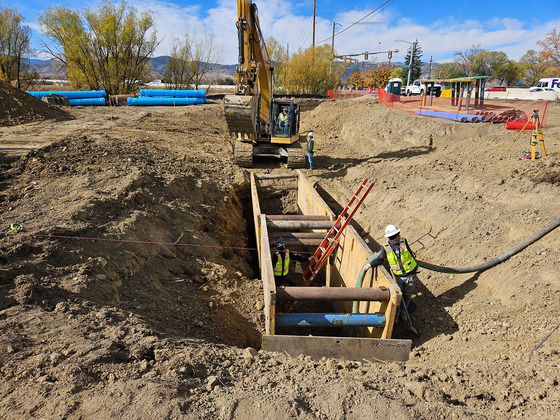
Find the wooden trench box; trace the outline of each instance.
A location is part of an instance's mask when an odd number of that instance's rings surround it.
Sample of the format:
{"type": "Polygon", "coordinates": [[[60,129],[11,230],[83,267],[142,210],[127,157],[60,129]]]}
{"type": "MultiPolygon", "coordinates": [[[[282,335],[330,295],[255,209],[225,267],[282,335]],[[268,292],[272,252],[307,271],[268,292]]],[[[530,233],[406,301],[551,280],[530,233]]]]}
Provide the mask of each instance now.
{"type": "MultiPolygon", "coordinates": [[[[397,308],[401,298],[400,288],[383,266],[367,270],[360,282],[360,276],[365,263],[375,255],[350,223],[342,230],[338,245],[322,267],[318,277],[309,287],[276,287],[272,263],[272,254],[275,250],[277,241],[282,240],[287,244],[291,252],[313,254],[338,217],[328,206],[301,170],[289,173],[267,174],[251,173],[251,191],[254,223],[264,297],[265,333],[262,338],[262,350],[284,352],[294,357],[304,354],[316,359],[325,357],[359,361],[389,360],[396,361],[408,361],[412,340],[391,338],[397,308]],[[283,203],[290,200],[295,201],[287,211],[283,203]],[[309,306],[320,308],[319,312],[309,313],[309,306]],[[288,302],[295,302],[290,311],[285,308],[288,302]],[[360,324],[360,318],[367,318],[369,323],[360,324]],[[288,298],[297,295],[297,300],[288,298]]],[[[294,263],[289,271],[296,280],[302,275],[294,272],[294,263]]],[[[355,187],[349,186],[349,199],[355,187]]]]}

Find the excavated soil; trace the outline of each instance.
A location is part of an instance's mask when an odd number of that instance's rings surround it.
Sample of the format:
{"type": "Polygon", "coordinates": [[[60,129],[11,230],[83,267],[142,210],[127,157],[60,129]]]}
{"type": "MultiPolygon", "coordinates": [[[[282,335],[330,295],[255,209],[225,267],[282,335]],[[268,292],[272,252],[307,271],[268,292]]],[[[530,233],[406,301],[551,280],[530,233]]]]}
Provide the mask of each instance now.
{"type": "MultiPolygon", "coordinates": [[[[249,172],[232,164],[232,149],[220,104],[171,108],[65,108],[71,119],[37,121],[0,128],[0,263],[0,417],[7,419],[34,418],[65,419],[108,418],[248,419],[501,418],[558,418],[560,402],[559,331],[554,332],[530,359],[527,355],[556,324],[560,314],[560,228],[499,265],[481,273],[453,275],[421,270],[414,323],[421,335],[413,336],[400,324],[393,335],[414,340],[408,363],[345,362],[334,359],[314,360],[258,350],[263,327],[261,287],[250,223],[249,172]]],[[[390,110],[370,97],[325,103],[302,114],[301,131],[314,130],[317,140],[316,171],[305,170],[330,206],[339,212],[365,176],[377,182],[353,223],[376,252],[386,223],[398,224],[420,260],[448,267],[470,267],[500,255],[560,216],[560,106],[552,103],[544,136],[547,155],[533,162],[522,157],[530,148],[528,135],[521,135],[509,148],[516,135],[502,125],[466,124],[414,116],[390,110]]],[[[277,162],[259,163],[252,171],[286,172],[277,162]]]]}

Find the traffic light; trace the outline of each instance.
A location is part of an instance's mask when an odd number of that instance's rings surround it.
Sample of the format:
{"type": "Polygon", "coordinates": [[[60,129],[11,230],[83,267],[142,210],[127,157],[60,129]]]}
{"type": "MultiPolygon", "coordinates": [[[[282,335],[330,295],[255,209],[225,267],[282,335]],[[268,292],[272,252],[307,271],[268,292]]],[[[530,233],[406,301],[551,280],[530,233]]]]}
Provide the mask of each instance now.
{"type": "Polygon", "coordinates": [[[364,60],[368,60],[368,54],[367,51],[364,55],[364,60]]]}
{"type": "Polygon", "coordinates": [[[388,54],[388,59],[391,59],[392,57],[392,51],[389,51],[388,54]]]}

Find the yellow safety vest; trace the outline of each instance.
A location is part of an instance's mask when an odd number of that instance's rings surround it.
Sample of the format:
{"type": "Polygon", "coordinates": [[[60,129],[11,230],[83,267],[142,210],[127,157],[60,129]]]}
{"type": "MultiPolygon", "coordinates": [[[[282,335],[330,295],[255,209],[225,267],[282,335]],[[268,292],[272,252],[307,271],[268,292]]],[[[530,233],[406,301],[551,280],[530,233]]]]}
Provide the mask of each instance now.
{"type": "Polygon", "coordinates": [[[287,275],[289,271],[289,267],[290,259],[289,250],[285,250],[285,257],[283,260],[280,251],[276,251],[276,255],[278,259],[274,268],[274,275],[277,276],[282,276],[287,275]]]}
{"type": "Polygon", "coordinates": [[[284,115],[282,112],[280,115],[279,113],[279,118],[280,122],[289,122],[290,117],[289,114],[284,115]]]}
{"type": "Polygon", "coordinates": [[[417,264],[410,252],[408,250],[404,238],[401,237],[399,242],[400,254],[400,259],[405,271],[403,274],[397,257],[391,246],[388,241],[384,245],[388,262],[392,271],[393,271],[395,275],[401,275],[408,274],[416,268],[417,264]]]}
{"type": "Polygon", "coordinates": [[[312,148],[309,148],[309,144],[308,147],[308,153],[315,153],[317,151],[316,144],[315,140],[313,139],[314,140],[309,140],[313,142],[313,144],[312,148]]]}

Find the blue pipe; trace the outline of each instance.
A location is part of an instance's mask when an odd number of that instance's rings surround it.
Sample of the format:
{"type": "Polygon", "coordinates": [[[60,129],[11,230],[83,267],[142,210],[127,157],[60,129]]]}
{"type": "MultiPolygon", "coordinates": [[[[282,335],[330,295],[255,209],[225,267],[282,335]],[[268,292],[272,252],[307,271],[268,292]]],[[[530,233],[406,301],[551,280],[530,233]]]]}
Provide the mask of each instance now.
{"type": "Polygon", "coordinates": [[[103,89],[98,91],[25,91],[39,99],[43,97],[48,95],[55,94],[67,97],[70,99],[95,98],[103,98],[106,96],[106,92],[103,89]]]}
{"type": "Polygon", "coordinates": [[[276,315],[275,320],[276,326],[281,327],[342,327],[349,326],[372,327],[385,327],[385,314],[341,314],[319,313],[284,313],[276,315]]]}
{"type": "Polygon", "coordinates": [[[463,122],[479,122],[483,118],[479,115],[452,112],[420,110],[415,112],[417,115],[421,115],[440,118],[448,119],[463,122]]]}
{"type": "Polygon", "coordinates": [[[193,98],[206,98],[206,90],[160,90],[140,89],[140,96],[145,97],[179,97],[186,98],[184,97],[193,98]]]}
{"type": "Polygon", "coordinates": [[[130,106],[151,106],[164,105],[168,106],[179,105],[189,105],[202,104],[206,103],[206,98],[185,98],[163,97],[138,97],[136,98],[128,98],[126,103],[130,106]]]}
{"type": "Polygon", "coordinates": [[[104,106],[106,105],[105,100],[105,98],[83,98],[79,99],[69,99],[70,105],[73,106],[104,106]]]}

